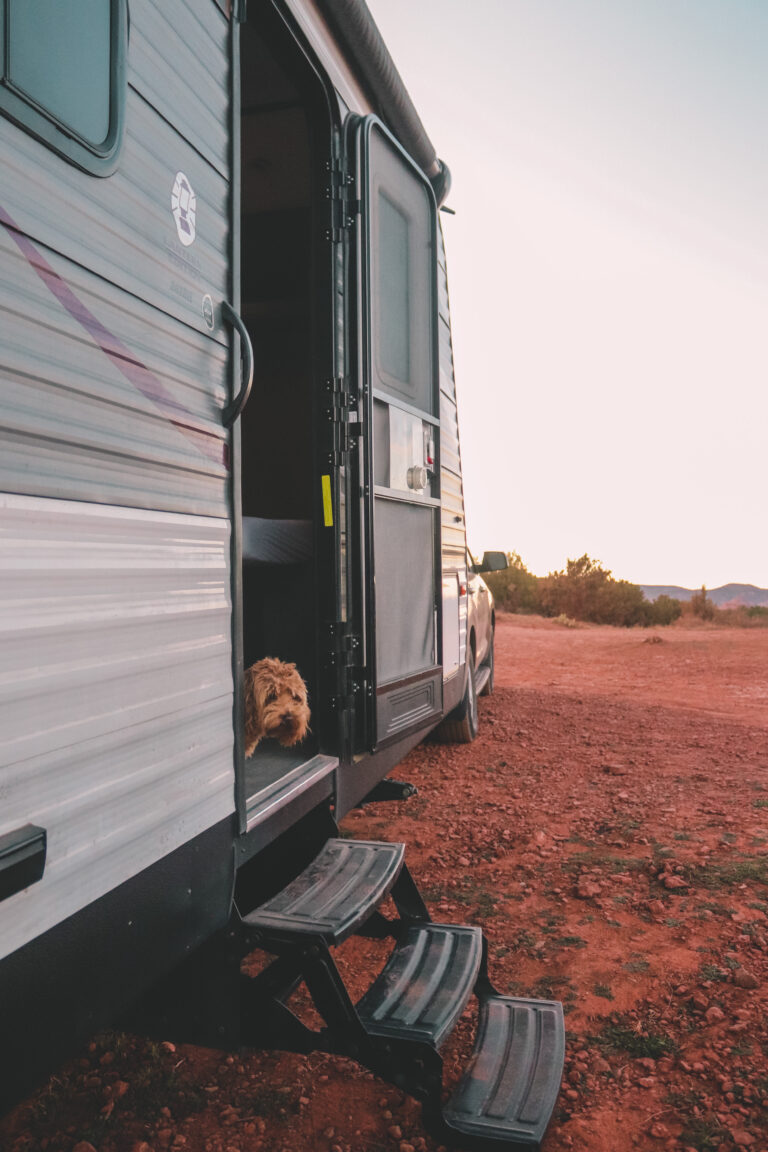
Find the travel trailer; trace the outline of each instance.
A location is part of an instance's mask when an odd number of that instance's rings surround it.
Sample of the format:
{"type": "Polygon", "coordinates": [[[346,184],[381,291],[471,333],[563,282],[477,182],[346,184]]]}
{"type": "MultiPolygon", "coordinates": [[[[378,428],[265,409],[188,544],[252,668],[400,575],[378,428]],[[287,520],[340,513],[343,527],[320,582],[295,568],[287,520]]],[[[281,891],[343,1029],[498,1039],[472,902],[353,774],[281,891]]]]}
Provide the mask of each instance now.
{"type": "Polygon", "coordinates": [[[408,785],[386,778],[409,750],[440,724],[450,738],[471,739],[476,729],[476,694],[493,686],[492,617],[481,632],[471,609],[445,257],[438,213],[450,184],[363,0],[29,0],[0,0],[0,817],[0,990],[3,1104],[17,1100],[86,1037],[129,1013],[134,1026],[223,1048],[270,1046],[346,1053],[423,1100],[425,1122],[462,1147],[539,1148],[558,1093],[565,1040],[560,1004],[499,995],[489,980],[486,943],[479,928],[434,924],[405,865],[403,845],[340,839],[336,822],[354,805],[408,795],[408,785]],[[309,689],[312,734],[291,749],[266,741],[244,759],[243,670],[266,655],[296,663],[309,689]],[[333,961],[333,946],[357,931],[393,939],[392,957],[361,1002],[352,1004],[333,961]],[[477,1050],[452,1101],[441,1105],[441,1045],[473,993],[480,999],[477,1050]],[[304,981],[326,1025],[313,1032],[290,1011],[289,996],[304,981]],[[239,962],[257,946],[276,957],[260,978],[243,977],[239,962]],[[399,914],[392,920],[377,910],[390,894],[399,914]]]}

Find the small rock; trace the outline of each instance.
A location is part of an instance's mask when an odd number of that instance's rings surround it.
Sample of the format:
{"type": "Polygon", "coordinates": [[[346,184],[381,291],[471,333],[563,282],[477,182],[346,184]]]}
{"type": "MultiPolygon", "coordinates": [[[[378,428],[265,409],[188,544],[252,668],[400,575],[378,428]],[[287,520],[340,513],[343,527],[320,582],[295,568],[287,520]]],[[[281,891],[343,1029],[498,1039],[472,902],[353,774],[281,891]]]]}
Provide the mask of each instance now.
{"type": "Polygon", "coordinates": [[[754,989],[758,987],[759,982],[755,975],[743,968],[738,970],[734,973],[733,982],[739,987],[745,989],[754,989]]]}
{"type": "Polygon", "coordinates": [[[403,1141],[399,1146],[399,1152],[415,1152],[415,1146],[411,1143],[403,1141]]]}
{"type": "Polygon", "coordinates": [[[580,877],[577,883],[576,890],[576,896],[581,899],[588,899],[598,896],[602,891],[602,884],[590,880],[585,877],[580,877]]]}
{"type": "Polygon", "coordinates": [[[719,1022],[725,1019],[725,1014],[718,1006],[713,1005],[706,1011],[705,1016],[708,1023],[711,1024],[719,1022]]]}
{"type": "Polygon", "coordinates": [[[400,1141],[402,1138],[402,1131],[399,1125],[393,1125],[388,1128],[388,1133],[391,1138],[400,1141]]]}
{"type": "Polygon", "coordinates": [[[681,877],[669,874],[665,874],[662,879],[662,882],[667,889],[680,889],[688,886],[687,882],[681,877]]]}
{"type": "Polygon", "coordinates": [[[85,1141],[81,1141],[73,1148],[72,1152],[96,1152],[95,1147],[89,1142],[85,1141]]]}
{"type": "Polygon", "coordinates": [[[667,1139],[670,1135],[669,1129],[663,1123],[655,1123],[650,1129],[650,1135],[655,1139],[667,1139]]]}
{"type": "Polygon", "coordinates": [[[133,1145],[132,1152],[153,1152],[153,1149],[151,1145],[144,1141],[138,1141],[133,1145]]]}
{"type": "Polygon", "coordinates": [[[638,1084],[645,1089],[649,1089],[655,1086],[657,1082],[657,1078],[653,1076],[649,1076],[647,1077],[643,1077],[638,1080],[638,1084]]]}
{"type": "Polygon", "coordinates": [[[735,1130],[730,1133],[735,1144],[749,1147],[755,1143],[755,1139],[750,1133],[745,1130],[735,1130]]]}

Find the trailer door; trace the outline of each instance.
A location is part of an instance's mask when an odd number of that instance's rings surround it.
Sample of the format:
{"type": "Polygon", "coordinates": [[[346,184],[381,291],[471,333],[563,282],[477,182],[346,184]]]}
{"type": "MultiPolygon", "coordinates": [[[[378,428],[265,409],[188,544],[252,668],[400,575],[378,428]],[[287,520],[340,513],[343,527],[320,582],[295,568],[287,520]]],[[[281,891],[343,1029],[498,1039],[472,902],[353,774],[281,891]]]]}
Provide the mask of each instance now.
{"type": "Polygon", "coordinates": [[[440,555],[439,433],[439,389],[437,348],[436,207],[433,192],[424,176],[378,120],[369,116],[357,126],[357,175],[361,198],[357,240],[359,367],[363,406],[363,449],[366,478],[363,518],[366,679],[369,687],[368,744],[373,748],[426,724],[442,710],[440,555]]]}

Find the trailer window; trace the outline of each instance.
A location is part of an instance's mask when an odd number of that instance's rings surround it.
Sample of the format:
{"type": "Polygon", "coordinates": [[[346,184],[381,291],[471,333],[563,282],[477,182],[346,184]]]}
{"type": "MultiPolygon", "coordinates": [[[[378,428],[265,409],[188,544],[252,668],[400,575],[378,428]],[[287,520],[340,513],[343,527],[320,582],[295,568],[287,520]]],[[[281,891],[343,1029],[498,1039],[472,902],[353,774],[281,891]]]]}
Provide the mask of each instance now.
{"type": "Polygon", "coordinates": [[[79,166],[98,173],[115,156],[121,135],[125,46],[123,36],[125,0],[10,0],[0,0],[0,106],[11,118],[79,166]]]}
{"type": "Polygon", "coordinates": [[[404,163],[400,154],[381,132],[375,130],[370,137],[371,188],[370,192],[371,246],[372,333],[375,377],[374,386],[422,410],[435,414],[433,367],[434,257],[432,215],[429,196],[421,179],[404,163]]]}

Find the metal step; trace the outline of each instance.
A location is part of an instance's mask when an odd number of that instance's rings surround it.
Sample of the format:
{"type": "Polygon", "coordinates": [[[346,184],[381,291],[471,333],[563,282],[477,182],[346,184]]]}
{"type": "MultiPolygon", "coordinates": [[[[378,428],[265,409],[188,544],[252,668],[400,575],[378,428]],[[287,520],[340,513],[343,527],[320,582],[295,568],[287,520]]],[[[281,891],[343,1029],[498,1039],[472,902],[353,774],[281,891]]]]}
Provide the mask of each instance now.
{"type": "Polygon", "coordinates": [[[298,937],[318,936],[331,945],[340,943],[360,927],[391,890],[403,866],[405,844],[330,839],[312,863],[285,888],[270,900],[243,917],[243,924],[254,932],[254,940],[268,947],[271,941],[284,944],[298,937]]]}
{"type": "Polygon", "coordinates": [[[506,1148],[538,1152],[559,1094],[565,1051],[565,1034],[562,1004],[555,1002],[492,995],[481,999],[479,1026],[475,1049],[461,1083],[443,1111],[443,1121],[453,1133],[458,1133],[463,1147],[474,1150],[506,1148]]]}
{"type": "Polygon", "coordinates": [[[483,952],[482,931],[475,927],[428,923],[411,926],[390,956],[385,967],[357,1005],[357,1011],[368,1033],[373,1036],[426,1042],[438,1047],[450,1032],[470,998],[480,968],[483,952]]]}

